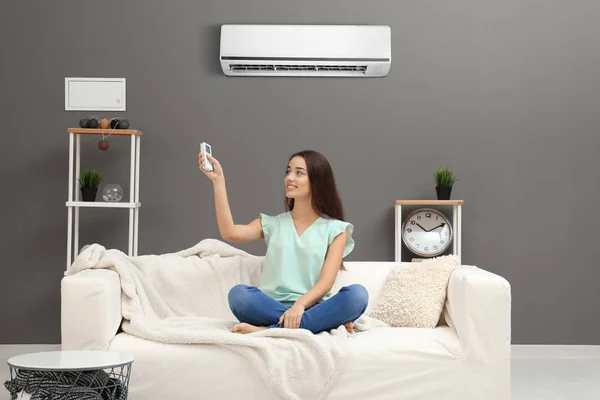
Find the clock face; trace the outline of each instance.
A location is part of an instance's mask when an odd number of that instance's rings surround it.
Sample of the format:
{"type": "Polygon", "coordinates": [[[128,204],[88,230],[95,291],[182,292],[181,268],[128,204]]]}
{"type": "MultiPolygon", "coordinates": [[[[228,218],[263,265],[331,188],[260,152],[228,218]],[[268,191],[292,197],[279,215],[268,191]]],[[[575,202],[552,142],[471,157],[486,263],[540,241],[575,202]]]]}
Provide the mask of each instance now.
{"type": "Polygon", "coordinates": [[[425,257],[434,257],[443,253],[448,247],[452,239],[452,228],[450,222],[445,215],[435,209],[421,208],[408,215],[403,224],[402,229],[402,237],[405,244],[414,254],[425,257]]]}

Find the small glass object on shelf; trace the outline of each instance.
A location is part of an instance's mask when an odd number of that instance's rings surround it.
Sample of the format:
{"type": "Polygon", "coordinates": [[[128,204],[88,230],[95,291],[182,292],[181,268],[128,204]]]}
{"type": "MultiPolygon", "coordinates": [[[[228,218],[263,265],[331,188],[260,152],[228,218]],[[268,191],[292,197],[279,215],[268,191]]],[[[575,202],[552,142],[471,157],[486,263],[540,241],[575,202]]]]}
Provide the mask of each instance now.
{"type": "Polygon", "coordinates": [[[121,200],[123,196],[123,191],[120,185],[116,184],[106,184],[103,189],[102,196],[104,201],[115,202],[117,202],[121,200]]]}

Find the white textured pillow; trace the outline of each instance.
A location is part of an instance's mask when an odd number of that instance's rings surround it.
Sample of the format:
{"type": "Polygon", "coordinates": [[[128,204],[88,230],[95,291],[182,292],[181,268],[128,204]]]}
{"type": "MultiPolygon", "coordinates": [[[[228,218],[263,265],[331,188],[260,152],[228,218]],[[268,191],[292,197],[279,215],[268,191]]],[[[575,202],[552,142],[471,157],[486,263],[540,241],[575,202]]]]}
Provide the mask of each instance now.
{"type": "Polygon", "coordinates": [[[388,275],[375,309],[368,316],[382,321],[394,327],[432,328],[436,327],[442,313],[446,298],[448,281],[458,261],[458,255],[447,255],[420,262],[416,262],[411,265],[395,266],[388,275]]]}

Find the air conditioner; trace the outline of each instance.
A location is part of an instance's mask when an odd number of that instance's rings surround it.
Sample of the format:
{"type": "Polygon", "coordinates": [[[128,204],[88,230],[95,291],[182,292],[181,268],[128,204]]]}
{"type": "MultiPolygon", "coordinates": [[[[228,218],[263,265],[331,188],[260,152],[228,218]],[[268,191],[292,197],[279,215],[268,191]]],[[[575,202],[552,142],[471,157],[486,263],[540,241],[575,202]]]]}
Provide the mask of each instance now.
{"type": "Polygon", "coordinates": [[[341,77],[384,77],[389,73],[391,62],[391,30],[389,26],[375,25],[279,25],[227,24],[221,26],[220,57],[221,67],[226,76],[290,76],[341,77]]]}

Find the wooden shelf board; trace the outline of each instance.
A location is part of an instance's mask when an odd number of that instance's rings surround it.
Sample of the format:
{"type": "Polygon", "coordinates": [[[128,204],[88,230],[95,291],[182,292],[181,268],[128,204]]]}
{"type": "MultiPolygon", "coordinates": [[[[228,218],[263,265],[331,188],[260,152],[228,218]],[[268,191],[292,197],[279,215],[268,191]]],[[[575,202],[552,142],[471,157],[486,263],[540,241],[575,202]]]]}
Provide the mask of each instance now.
{"type": "Polygon", "coordinates": [[[460,205],[464,204],[464,200],[396,200],[394,205],[460,205]]]}
{"type": "Polygon", "coordinates": [[[78,128],[68,128],[69,133],[81,134],[110,135],[137,135],[141,136],[143,131],[135,130],[114,129],[110,129],[78,128]]]}

